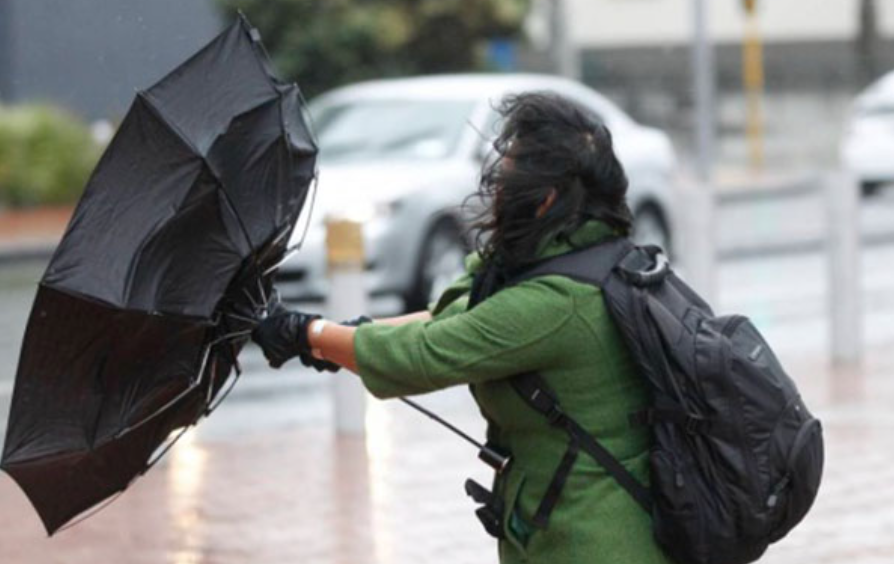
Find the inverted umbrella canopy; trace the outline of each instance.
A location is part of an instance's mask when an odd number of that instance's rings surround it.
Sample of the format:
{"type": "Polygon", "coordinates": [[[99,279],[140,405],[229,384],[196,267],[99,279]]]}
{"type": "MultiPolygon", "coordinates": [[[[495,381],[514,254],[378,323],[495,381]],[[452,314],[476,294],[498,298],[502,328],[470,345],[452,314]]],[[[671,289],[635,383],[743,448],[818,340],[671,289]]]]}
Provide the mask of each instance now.
{"type": "Polygon", "coordinates": [[[298,87],[274,79],[257,32],[242,18],[154,86],[138,95],[88,183],[67,230],[40,283],[29,320],[19,362],[1,466],[23,488],[50,534],[78,515],[124,488],[146,470],[174,431],[194,423],[224,396],[223,390],[271,285],[267,270],[281,260],[315,174],[316,143],[303,118],[303,103],[298,87]]]}

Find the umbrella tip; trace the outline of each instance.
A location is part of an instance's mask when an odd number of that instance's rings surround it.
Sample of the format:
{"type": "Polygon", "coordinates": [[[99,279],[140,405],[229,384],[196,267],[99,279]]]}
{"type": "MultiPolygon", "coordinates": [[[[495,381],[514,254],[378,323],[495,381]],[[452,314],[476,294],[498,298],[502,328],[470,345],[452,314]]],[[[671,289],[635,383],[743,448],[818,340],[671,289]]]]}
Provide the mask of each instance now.
{"type": "Polygon", "coordinates": [[[240,8],[237,12],[239,18],[242,23],[247,29],[249,36],[253,42],[261,42],[261,36],[259,30],[251,24],[244,12],[240,8]]]}

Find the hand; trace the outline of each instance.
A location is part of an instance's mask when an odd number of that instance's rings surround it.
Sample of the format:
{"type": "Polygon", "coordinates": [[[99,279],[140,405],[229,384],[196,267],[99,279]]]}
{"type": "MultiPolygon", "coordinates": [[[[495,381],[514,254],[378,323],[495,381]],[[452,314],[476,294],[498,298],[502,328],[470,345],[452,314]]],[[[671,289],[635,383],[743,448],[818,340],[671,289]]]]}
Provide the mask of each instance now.
{"type": "MultiPolygon", "coordinates": [[[[337,372],[342,368],[338,364],[322,359],[316,357],[311,353],[306,354],[302,353],[299,357],[303,365],[314,369],[319,372],[337,372]]],[[[371,318],[362,315],[342,322],[339,325],[356,327],[365,323],[372,322],[371,318]]]]}
{"type": "Polygon", "coordinates": [[[261,348],[270,366],[274,368],[279,368],[287,361],[296,356],[312,358],[308,335],[309,324],[322,316],[314,314],[308,314],[298,311],[290,311],[280,304],[276,302],[267,317],[262,320],[252,333],[252,338],[261,348]]]}

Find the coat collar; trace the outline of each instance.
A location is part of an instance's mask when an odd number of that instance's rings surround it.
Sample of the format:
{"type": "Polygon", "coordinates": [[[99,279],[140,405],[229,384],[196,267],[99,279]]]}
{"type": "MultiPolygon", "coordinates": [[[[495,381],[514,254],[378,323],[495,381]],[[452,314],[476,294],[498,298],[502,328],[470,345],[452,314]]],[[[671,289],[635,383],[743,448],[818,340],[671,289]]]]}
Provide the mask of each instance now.
{"type": "Polygon", "coordinates": [[[540,246],[537,253],[537,259],[541,260],[569,252],[576,249],[591,246],[618,233],[607,224],[598,220],[591,219],[584,223],[568,236],[557,234],[547,238],[540,246]]]}
{"type": "MultiPolygon", "coordinates": [[[[536,252],[536,259],[541,260],[569,252],[575,249],[591,246],[609,237],[619,235],[614,229],[604,222],[596,219],[589,219],[568,236],[563,236],[560,232],[545,238],[536,252]]],[[[472,253],[465,258],[466,271],[473,275],[481,269],[483,262],[481,256],[477,253],[472,253]]]]}

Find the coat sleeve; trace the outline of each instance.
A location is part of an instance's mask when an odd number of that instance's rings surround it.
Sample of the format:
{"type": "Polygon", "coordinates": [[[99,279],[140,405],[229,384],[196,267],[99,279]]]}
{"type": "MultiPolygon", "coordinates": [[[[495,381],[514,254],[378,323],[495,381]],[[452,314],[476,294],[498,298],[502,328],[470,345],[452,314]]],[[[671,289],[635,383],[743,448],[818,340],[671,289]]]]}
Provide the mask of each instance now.
{"type": "Polygon", "coordinates": [[[399,326],[369,324],[361,326],[355,333],[354,344],[359,374],[368,390],[375,396],[382,398],[423,393],[461,384],[475,383],[508,377],[525,371],[540,370],[554,364],[561,355],[562,329],[572,318],[574,311],[573,297],[551,276],[531,280],[497,293],[471,310],[426,322],[414,322],[399,326]]]}

